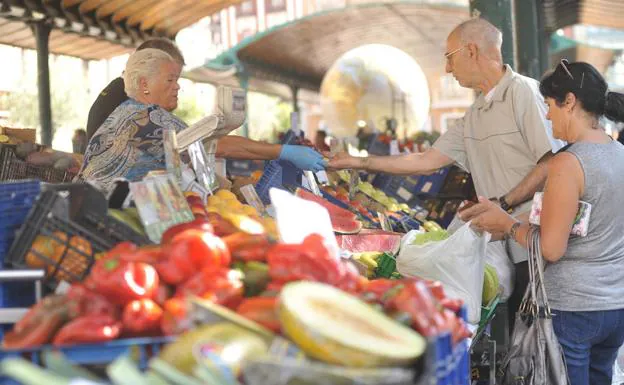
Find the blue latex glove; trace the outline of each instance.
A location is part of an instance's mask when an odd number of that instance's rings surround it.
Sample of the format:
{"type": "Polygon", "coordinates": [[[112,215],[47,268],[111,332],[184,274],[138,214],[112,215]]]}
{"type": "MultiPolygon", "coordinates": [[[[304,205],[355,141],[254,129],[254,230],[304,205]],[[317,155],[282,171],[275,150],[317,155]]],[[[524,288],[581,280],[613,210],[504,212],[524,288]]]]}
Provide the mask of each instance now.
{"type": "Polygon", "coordinates": [[[293,145],[283,145],[278,159],[288,161],[295,165],[298,168],[302,170],[309,170],[317,172],[325,169],[325,162],[322,155],[313,149],[305,146],[293,145]]]}

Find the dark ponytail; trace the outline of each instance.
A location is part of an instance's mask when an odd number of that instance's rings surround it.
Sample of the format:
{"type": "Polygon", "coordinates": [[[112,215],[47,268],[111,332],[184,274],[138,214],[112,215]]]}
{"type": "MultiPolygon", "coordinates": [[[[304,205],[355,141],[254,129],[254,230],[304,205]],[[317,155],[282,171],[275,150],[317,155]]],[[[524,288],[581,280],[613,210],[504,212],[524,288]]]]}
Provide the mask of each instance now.
{"type": "Polygon", "coordinates": [[[608,91],[606,95],[605,101],[604,112],[605,117],[615,122],[624,122],[624,94],[616,92],[612,92],[608,91]]]}

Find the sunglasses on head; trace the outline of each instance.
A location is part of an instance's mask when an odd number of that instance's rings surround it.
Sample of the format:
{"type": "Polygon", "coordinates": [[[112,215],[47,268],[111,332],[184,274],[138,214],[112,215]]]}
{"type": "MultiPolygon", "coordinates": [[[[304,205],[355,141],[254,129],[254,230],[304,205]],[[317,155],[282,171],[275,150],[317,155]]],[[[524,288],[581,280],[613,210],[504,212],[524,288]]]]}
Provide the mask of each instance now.
{"type": "MultiPolygon", "coordinates": [[[[569,62],[567,59],[561,59],[559,65],[569,77],[573,80],[575,80],[574,76],[572,74],[568,68],[569,62]]],[[[582,89],[584,81],[584,73],[583,71],[582,75],[579,88],[582,89]]]]}

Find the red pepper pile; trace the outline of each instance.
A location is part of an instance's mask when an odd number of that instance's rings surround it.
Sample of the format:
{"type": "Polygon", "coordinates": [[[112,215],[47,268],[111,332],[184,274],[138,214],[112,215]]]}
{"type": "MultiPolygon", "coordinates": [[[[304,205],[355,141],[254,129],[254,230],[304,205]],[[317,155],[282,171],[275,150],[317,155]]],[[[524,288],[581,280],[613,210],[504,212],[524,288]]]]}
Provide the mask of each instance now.
{"type": "Polygon", "coordinates": [[[4,338],[3,348],[20,349],[51,343],[57,345],[105,342],[121,337],[168,335],[178,334],[192,326],[187,316],[185,297],[192,294],[229,308],[279,334],[280,326],[277,314],[278,293],[286,283],[302,280],[322,282],[359,296],[368,302],[379,305],[388,315],[404,320],[425,337],[448,331],[456,342],[470,335],[462,321],[456,316],[462,302],[446,298],[440,284],[411,279],[369,281],[358,273],[353,264],[331,256],[320,235],[310,235],[300,244],[273,244],[265,236],[226,231],[225,227],[209,218],[199,218],[191,222],[175,226],[165,232],[162,245],[140,247],[128,242],[120,243],[94,264],[86,281],[72,285],[66,294],[46,297],[26,314],[4,338]],[[244,282],[240,270],[230,268],[231,263],[242,265],[247,277],[244,282]],[[254,287],[247,280],[255,274],[254,287]],[[256,269],[247,274],[249,265],[256,269]]]}
{"type": "Polygon", "coordinates": [[[399,280],[379,279],[369,282],[360,294],[360,298],[367,302],[380,307],[389,315],[395,319],[403,322],[426,337],[433,336],[446,332],[451,333],[453,343],[456,343],[468,337],[472,334],[467,328],[464,321],[457,315],[462,305],[461,300],[447,298],[440,283],[411,278],[399,280]]]}
{"type": "Polygon", "coordinates": [[[5,336],[2,347],[10,349],[22,349],[49,343],[56,345],[105,342],[123,336],[127,337],[165,335],[178,333],[190,326],[186,320],[184,296],[190,294],[210,299],[219,304],[235,309],[243,298],[243,286],[240,273],[229,269],[231,255],[223,240],[211,232],[212,228],[207,221],[195,221],[175,227],[166,232],[166,242],[158,246],[139,247],[129,242],[119,243],[93,265],[89,275],[84,282],[73,284],[65,295],[49,296],[36,305],[5,336]]]}

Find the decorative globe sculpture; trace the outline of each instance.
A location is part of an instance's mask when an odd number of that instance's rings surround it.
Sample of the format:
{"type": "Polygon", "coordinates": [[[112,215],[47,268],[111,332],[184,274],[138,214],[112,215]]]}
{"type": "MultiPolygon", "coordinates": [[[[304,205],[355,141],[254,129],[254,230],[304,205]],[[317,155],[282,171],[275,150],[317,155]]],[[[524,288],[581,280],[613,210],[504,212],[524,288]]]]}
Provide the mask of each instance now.
{"type": "Polygon", "coordinates": [[[377,44],[371,44],[358,47],[342,55],[332,66],[326,74],[321,84],[320,99],[323,118],[331,134],[340,137],[354,136],[360,127],[364,126],[367,133],[376,130],[383,132],[390,126],[395,126],[397,135],[401,138],[412,135],[423,128],[428,116],[430,105],[430,97],[426,77],[417,62],[406,53],[392,46],[377,44]],[[387,124],[393,118],[395,123],[387,124]]]}

